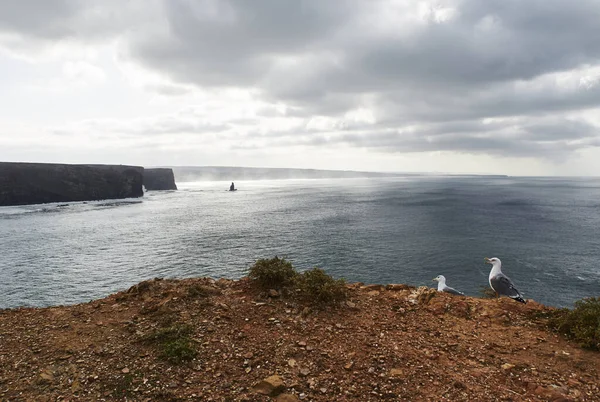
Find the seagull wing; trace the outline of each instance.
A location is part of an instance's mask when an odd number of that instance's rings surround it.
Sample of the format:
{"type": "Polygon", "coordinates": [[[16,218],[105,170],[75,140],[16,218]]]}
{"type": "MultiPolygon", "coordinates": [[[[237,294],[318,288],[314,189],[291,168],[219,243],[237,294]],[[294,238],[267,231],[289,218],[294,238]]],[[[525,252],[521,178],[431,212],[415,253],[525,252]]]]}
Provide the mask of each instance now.
{"type": "Polygon", "coordinates": [[[511,280],[504,274],[500,273],[490,279],[490,284],[494,291],[501,295],[507,296],[516,300],[520,302],[525,303],[525,301],[519,291],[515,287],[511,280]]]}
{"type": "Polygon", "coordinates": [[[453,288],[447,286],[443,288],[443,292],[446,292],[455,295],[460,295],[464,296],[464,293],[461,292],[453,288]]]}

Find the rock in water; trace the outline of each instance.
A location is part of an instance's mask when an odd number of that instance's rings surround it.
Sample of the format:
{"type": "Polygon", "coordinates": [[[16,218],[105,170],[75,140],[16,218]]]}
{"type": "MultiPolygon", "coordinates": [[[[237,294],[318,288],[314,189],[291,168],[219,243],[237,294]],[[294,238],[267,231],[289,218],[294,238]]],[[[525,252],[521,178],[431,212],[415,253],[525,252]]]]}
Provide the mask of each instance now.
{"type": "Polygon", "coordinates": [[[143,183],[147,191],[148,190],[177,190],[173,170],[169,168],[153,168],[149,169],[144,169],[143,183]]]}

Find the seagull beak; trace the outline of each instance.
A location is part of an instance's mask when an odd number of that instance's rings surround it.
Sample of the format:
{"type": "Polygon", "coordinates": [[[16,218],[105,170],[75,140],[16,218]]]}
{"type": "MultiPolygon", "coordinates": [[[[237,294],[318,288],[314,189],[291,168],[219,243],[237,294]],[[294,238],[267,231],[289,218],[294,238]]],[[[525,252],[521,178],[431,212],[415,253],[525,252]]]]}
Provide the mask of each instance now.
{"type": "Polygon", "coordinates": [[[484,260],[486,263],[491,263],[489,258],[487,257],[485,257],[484,260]]]}

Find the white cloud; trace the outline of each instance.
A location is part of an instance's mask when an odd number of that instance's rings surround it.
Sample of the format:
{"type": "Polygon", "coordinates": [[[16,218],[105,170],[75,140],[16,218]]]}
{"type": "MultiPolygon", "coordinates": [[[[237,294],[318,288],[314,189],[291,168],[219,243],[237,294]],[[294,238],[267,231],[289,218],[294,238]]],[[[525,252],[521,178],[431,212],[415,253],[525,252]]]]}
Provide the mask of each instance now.
{"type": "Polygon", "coordinates": [[[600,146],[600,24],[600,6],[593,0],[567,4],[559,0],[523,4],[514,0],[444,0],[440,1],[378,0],[303,1],[297,2],[226,0],[173,0],[84,2],[73,0],[0,2],[0,85],[11,98],[0,100],[0,107],[11,115],[0,119],[0,129],[4,134],[22,122],[19,137],[0,134],[0,159],[21,155],[25,159],[40,157],[30,139],[53,139],[46,145],[67,162],[81,157],[72,144],[88,149],[95,158],[116,159],[120,147],[137,149],[132,154],[141,161],[162,158],[203,164],[194,155],[216,152],[224,162],[235,155],[237,164],[295,165],[308,163],[302,155],[315,156],[319,167],[352,169],[477,171],[491,157],[493,173],[554,174],[596,173],[592,157],[600,146]]]}

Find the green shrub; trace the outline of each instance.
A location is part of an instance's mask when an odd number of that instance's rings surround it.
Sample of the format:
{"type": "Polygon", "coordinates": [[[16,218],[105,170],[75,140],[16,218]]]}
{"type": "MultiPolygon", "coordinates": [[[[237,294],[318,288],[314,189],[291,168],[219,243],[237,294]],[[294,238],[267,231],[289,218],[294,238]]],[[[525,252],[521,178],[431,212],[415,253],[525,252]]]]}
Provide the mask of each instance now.
{"type": "Polygon", "coordinates": [[[336,304],[343,301],[347,298],[346,288],[344,279],[335,279],[326,273],[321,269],[316,267],[302,273],[296,280],[300,298],[310,302],[318,307],[332,304],[336,304]]]}
{"type": "Polygon", "coordinates": [[[258,284],[263,290],[274,289],[281,289],[293,285],[295,279],[298,275],[291,263],[283,258],[279,258],[276,256],[271,259],[258,259],[255,263],[249,270],[249,278],[258,284]]]}
{"type": "Polygon", "coordinates": [[[192,330],[192,326],[178,324],[169,327],[157,329],[157,330],[142,336],[142,341],[156,345],[159,349],[159,357],[172,363],[177,364],[192,360],[197,354],[194,344],[190,337],[192,330]]]}
{"type": "Polygon", "coordinates": [[[197,353],[193,343],[190,339],[186,338],[182,338],[166,342],[161,345],[160,357],[170,362],[175,364],[179,364],[185,361],[189,361],[193,360],[197,353]]]}
{"type": "Polygon", "coordinates": [[[549,322],[550,327],[565,335],[567,338],[572,339],[580,343],[582,347],[594,350],[600,350],[600,297],[596,298],[591,297],[576,301],[574,310],[564,309],[558,310],[549,322]]]}

